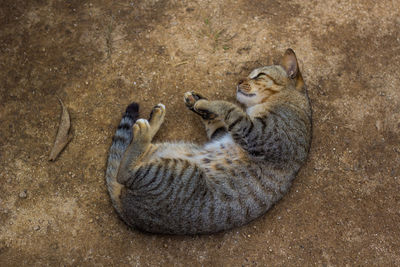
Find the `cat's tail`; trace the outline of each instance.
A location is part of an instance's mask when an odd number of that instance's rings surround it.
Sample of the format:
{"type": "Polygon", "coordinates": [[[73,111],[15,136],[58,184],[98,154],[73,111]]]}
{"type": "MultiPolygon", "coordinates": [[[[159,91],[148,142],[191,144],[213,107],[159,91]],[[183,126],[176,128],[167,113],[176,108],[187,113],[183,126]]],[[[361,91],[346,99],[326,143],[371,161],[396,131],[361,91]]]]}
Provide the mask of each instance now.
{"type": "Polygon", "coordinates": [[[122,215],[121,211],[120,198],[121,190],[123,185],[117,182],[117,176],[120,164],[123,156],[133,137],[132,127],[138,118],[139,114],[139,103],[132,102],[126,109],[126,111],[121,120],[113,139],[109,152],[106,173],[106,180],[107,186],[114,208],[116,209],[120,216],[122,215]]]}

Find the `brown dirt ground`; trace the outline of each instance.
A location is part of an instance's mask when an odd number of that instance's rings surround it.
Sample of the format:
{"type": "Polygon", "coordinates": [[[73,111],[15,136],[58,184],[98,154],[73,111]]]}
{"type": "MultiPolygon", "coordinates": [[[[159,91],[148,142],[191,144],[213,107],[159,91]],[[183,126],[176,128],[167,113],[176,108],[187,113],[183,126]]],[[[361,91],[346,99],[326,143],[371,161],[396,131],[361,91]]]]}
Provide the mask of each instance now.
{"type": "Polygon", "coordinates": [[[176,0],[120,1],[2,0],[0,4],[0,238],[0,265],[129,265],[272,265],[276,266],[303,265],[372,265],[389,266],[400,265],[400,78],[400,1],[300,1],[245,0],[229,1],[180,1],[176,0]],[[287,47],[292,47],[297,53],[308,86],[314,113],[314,136],[309,160],[299,174],[288,195],[263,217],[244,227],[216,235],[187,237],[150,235],[128,229],[117,217],[110,203],[104,181],[105,163],[112,136],[125,106],[133,100],[142,104],[142,115],[146,116],[153,105],[162,102],[167,106],[166,121],[156,140],[192,140],[203,143],[206,139],[198,118],[185,109],[182,99],[184,91],[197,90],[212,98],[234,100],[235,81],[249,73],[252,68],[277,62],[287,47]],[[56,95],[61,98],[70,111],[74,138],[56,162],[48,162],[47,158],[56,134],[61,110],[56,95]],[[19,197],[26,190],[27,198],[19,197]]]}

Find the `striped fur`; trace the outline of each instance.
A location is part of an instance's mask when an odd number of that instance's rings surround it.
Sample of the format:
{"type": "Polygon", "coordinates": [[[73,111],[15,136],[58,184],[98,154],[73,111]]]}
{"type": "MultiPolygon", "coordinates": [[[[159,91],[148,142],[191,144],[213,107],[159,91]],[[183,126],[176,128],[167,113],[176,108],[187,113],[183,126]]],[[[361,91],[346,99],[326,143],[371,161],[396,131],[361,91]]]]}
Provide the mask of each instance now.
{"type": "Polygon", "coordinates": [[[136,103],[131,103],[126,109],[126,111],[121,120],[117,130],[113,138],[112,144],[110,148],[109,153],[106,172],[106,179],[107,187],[113,203],[113,205],[119,214],[122,215],[120,205],[119,195],[121,194],[121,190],[123,186],[117,182],[117,177],[118,171],[122,157],[126,150],[132,139],[132,127],[138,118],[139,113],[139,105],[136,103]]]}
{"type": "MultiPolygon", "coordinates": [[[[254,70],[246,79],[239,82],[237,90],[237,99],[248,107],[244,110],[235,104],[224,101],[209,101],[199,94],[190,92],[185,94],[185,102],[188,108],[202,117],[210,141],[204,145],[188,143],[168,143],[152,144],[151,139],[161,126],[165,113],[165,107],[160,104],[154,108],[150,120],[139,119],[133,127],[133,139],[130,145],[126,142],[116,145],[114,141],[110,151],[107,181],[114,205],[128,225],[146,231],[155,233],[184,234],[212,233],[243,225],[261,216],[288,191],[291,182],[306,159],[311,144],[311,109],[301,74],[293,51],[289,49],[285,54],[281,65],[269,66],[254,70]],[[116,175],[120,161],[120,169],[116,175]],[[121,161],[121,154],[125,151],[121,161]]],[[[128,141],[132,135],[118,129],[116,136],[122,136],[128,141]]]]}

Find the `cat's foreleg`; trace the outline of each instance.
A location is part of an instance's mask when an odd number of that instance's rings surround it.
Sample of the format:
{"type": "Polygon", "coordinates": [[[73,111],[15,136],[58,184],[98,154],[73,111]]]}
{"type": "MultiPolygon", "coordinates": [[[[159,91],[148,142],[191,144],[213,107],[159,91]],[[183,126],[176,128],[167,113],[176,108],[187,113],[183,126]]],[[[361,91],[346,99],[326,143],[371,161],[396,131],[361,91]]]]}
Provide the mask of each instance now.
{"type": "Polygon", "coordinates": [[[199,113],[194,109],[194,105],[198,100],[202,99],[206,100],[206,98],[200,94],[193,92],[186,92],[184,96],[184,101],[188,109],[201,116],[206,129],[206,132],[209,139],[213,139],[218,138],[222,136],[227,133],[225,126],[225,124],[221,120],[209,115],[212,115],[210,114],[199,113]]]}
{"type": "Polygon", "coordinates": [[[204,119],[211,119],[207,117],[202,113],[198,113],[194,108],[195,103],[201,99],[206,100],[208,99],[204,97],[204,96],[198,93],[194,92],[186,92],[184,95],[184,102],[188,109],[202,117],[204,119]]]}
{"type": "Polygon", "coordinates": [[[226,101],[209,101],[201,99],[196,102],[193,107],[196,112],[205,114],[223,122],[228,132],[230,132],[235,141],[239,144],[245,149],[248,149],[248,144],[247,139],[250,133],[252,132],[254,125],[253,121],[251,119],[241,108],[234,104],[226,101]]]}
{"type": "Polygon", "coordinates": [[[159,104],[154,107],[150,115],[149,121],[144,119],[137,120],[133,127],[133,136],[132,141],[125,152],[122,159],[117,178],[118,182],[124,184],[130,177],[129,173],[132,168],[134,168],[137,162],[146,152],[150,150],[151,146],[151,142],[153,138],[159,129],[162,124],[164,120],[165,114],[165,107],[163,104],[159,104]]]}
{"type": "Polygon", "coordinates": [[[227,132],[225,125],[222,121],[218,119],[208,120],[202,119],[205,126],[207,135],[210,140],[215,140],[213,139],[219,138],[225,135],[227,132]]]}

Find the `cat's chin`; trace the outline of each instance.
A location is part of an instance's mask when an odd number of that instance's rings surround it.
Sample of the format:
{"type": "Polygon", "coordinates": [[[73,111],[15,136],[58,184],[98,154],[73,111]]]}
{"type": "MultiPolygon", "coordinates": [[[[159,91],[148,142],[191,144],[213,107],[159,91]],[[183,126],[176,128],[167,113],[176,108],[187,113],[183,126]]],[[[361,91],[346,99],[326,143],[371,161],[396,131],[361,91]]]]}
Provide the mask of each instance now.
{"type": "Polygon", "coordinates": [[[237,101],[239,102],[247,107],[254,106],[252,105],[258,104],[253,100],[255,99],[251,99],[254,97],[249,97],[245,95],[239,91],[237,91],[236,96],[237,101]]]}

